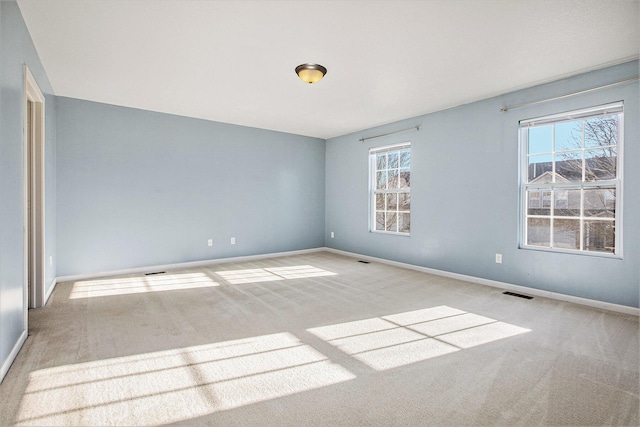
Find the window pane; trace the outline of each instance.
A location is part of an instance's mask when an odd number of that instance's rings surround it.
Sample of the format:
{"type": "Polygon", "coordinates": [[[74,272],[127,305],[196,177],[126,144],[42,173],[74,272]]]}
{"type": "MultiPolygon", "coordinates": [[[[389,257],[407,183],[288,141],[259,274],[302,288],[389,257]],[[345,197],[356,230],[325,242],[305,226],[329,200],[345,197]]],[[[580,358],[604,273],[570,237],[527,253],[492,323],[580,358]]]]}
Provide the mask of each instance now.
{"type": "Polygon", "coordinates": [[[543,246],[550,247],[550,219],[540,218],[528,218],[527,223],[527,245],[543,246]]]}
{"type": "Polygon", "coordinates": [[[543,155],[541,156],[529,156],[528,159],[529,164],[528,167],[528,182],[552,183],[552,166],[551,155],[543,155]]]}
{"type": "Polygon", "coordinates": [[[617,149],[614,145],[613,147],[600,148],[585,150],[585,181],[592,181],[614,179],[616,178],[616,171],[617,149]]]}
{"type": "Polygon", "coordinates": [[[386,215],[386,219],[385,230],[387,231],[396,232],[397,230],[397,214],[393,212],[387,212],[386,215]]]}
{"type": "Polygon", "coordinates": [[[396,211],[398,206],[397,204],[398,200],[398,195],[395,193],[391,193],[386,195],[386,200],[387,204],[386,209],[389,211],[396,211]]]}
{"type": "Polygon", "coordinates": [[[608,146],[617,144],[618,136],[618,124],[617,115],[609,115],[611,116],[596,117],[585,120],[585,148],[608,146]]]}
{"type": "MultiPolygon", "coordinates": [[[[527,215],[541,215],[550,216],[550,206],[548,205],[543,209],[543,191],[527,191],[527,215]]],[[[546,196],[550,199],[550,192],[544,192],[546,196]]]]}
{"type": "Polygon", "coordinates": [[[399,231],[402,232],[409,233],[410,231],[410,214],[408,213],[401,213],[398,215],[399,221],[399,231]]]}
{"type": "Polygon", "coordinates": [[[574,220],[572,219],[555,219],[553,228],[554,236],[554,242],[553,247],[567,249],[580,249],[580,223],[579,219],[574,220]]]}
{"type": "Polygon", "coordinates": [[[376,175],[376,189],[386,189],[387,178],[387,174],[386,171],[382,171],[384,172],[377,172],[376,175]]]}
{"type": "Polygon", "coordinates": [[[555,146],[555,151],[557,152],[561,151],[580,150],[582,149],[582,120],[560,123],[559,123],[554,126],[555,146]]]}
{"type": "Polygon", "coordinates": [[[389,152],[388,155],[388,167],[389,169],[398,168],[398,152],[389,152]]]}
{"type": "Polygon", "coordinates": [[[396,170],[389,170],[388,173],[388,188],[391,189],[397,189],[399,188],[398,171],[396,170]]]}
{"type": "Polygon", "coordinates": [[[550,209],[551,205],[551,194],[553,194],[549,191],[543,191],[542,194],[542,208],[545,209],[550,209]]]}
{"type": "Polygon", "coordinates": [[[580,216],[581,194],[581,189],[572,189],[568,190],[554,190],[554,216],[569,216],[574,217],[580,216]]]}
{"type": "Polygon", "coordinates": [[[376,202],[375,210],[385,210],[385,195],[383,194],[375,194],[376,202]]]}
{"type": "Polygon", "coordinates": [[[377,170],[382,170],[386,169],[387,162],[386,157],[386,153],[378,153],[376,156],[376,166],[377,170]]]}
{"type": "Polygon", "coordinates": [[[584,189],[584,217],[600,217],[615,218],[615,189],[584,189]]]}
{"type": "Polygon", "coordinates": [[[528,154],[545,153],[550,153],[552,150],[552,128],[551,124],[546,126],[536,127],[529,128],[528,133],[528,154]]]}
{"type": "Polygon", "coordinates": [[[385,227],[385,216],[384,212],[376,212],[376,221],[375,230],[384,231],[385,227]]]}
{"type": "Polygon", "coordinates": [[[405,150],[400,153],[400,167],[403,168],[409,168],[410,166],[410,152],[409,150],[405,150]]]}
{"type": "Polygon", "coordinates": [[[590,251],[614,253],[615,251],[615,223],[612,221],[594,221],[590,220],[584,222],[584,249],[590,251]]]}
{"type": "MultiPolygon", "coordinates": [[[[528,191],[527,194],[527,205],[529,209],[536,209],[541,208],[542,205],[541,200],[542,193],[539,191],[528,191]]],[[[535,214],[533,213],[529,211],[528,214],[535,214]]]]}
{"type": "Polygon", "coordinates": [[[401,168],[400,173],[399,185],[401,189],[410,187],[410,171],[407,169],[402,169],[401,168]]]}
{"type": "Polygon", "coordinates": [[[398,194],[399,200],[399,210],[402,211],[410,211],[410,193],[400,193],[398,194]]]}
{"type": "Polygon", "coordinates": [[[582,151],[573,151],[571,152],[563,152],[555,154],[556,168],[556,183],[571,182],[582,182],[582,170],[583,166],[582,157],[582,151]]]}

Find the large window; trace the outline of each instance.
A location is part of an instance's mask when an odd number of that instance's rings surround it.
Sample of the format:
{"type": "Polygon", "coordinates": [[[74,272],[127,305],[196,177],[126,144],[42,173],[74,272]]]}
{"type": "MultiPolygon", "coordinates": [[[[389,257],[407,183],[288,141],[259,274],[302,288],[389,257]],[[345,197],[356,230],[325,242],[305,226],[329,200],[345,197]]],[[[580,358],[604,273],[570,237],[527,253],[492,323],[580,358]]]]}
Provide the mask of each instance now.
{"type": "Polygon", "coordinates": [[[623,103],[616,103],[588,109],[528,120],[520,121],[520,135],[522,159],[521,170],[522,226],[521,247],[593,254],[621,254],[621,178],[623,126],[623,103]]]}
{"type": "Polygon", "coordinates": [[[370,149],[370,230],[376,232],[392,233],[406,235],[410,234],[410,142],[397,145],[370,149]]]}

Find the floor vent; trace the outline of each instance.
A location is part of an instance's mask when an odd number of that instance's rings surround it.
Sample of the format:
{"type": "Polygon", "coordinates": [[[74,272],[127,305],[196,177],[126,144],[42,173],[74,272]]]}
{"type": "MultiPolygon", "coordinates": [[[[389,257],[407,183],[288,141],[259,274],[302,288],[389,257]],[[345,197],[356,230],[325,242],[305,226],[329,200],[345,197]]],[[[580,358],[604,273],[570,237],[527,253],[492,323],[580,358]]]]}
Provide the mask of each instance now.
{"type": "Polygon", "coordinates": [[[165,274],[165,272],[163,271],[159,271],[161,272],[157,272],[145,273],[145,276],[156,275],[161,274],[165,274]]]}
{"type": "Polygon", "coordinates": [[[527,299],[534,299],[532,298],[534,297],[525,295],[512,292],[505,291],[503,294],[517,297],[527,299]]]}
{"type": "Polygon", "coordinates": [[[369,264],[370,263],[369,261],[359,260],[358,262],[365,264],[369,264]]]}

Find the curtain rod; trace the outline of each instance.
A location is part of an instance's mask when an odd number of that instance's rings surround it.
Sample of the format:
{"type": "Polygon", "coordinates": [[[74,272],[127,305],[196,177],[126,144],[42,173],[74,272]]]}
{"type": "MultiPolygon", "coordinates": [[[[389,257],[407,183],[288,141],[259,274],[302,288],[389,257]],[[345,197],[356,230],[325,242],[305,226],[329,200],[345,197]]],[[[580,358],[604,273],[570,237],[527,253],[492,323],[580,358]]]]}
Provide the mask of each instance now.
{"type": "Polygon", "coordinates": [[[360,138],[359,140],[360,142],[364,142],[366,140],[387,136],[396,134],[410,131],[414,130],[419,131],[420,127],[421,126],[416,126],[406,129],[379,135],[367,137],[360,138]]]}
{"type": "Polygon", "coordinates": [[[570,93],[565,95],[555,97],[516,105],[504,107],[499,110],[502,112],[506,112],[512,109],[515,109],[546,102],[561,99],[572,96],[582,94],[601,89],[614,86],[625,83],[631,82],[639,79],[640,77],[636,76],[625,80],[619,81],[604,85],[588,89],[570,93]]]}

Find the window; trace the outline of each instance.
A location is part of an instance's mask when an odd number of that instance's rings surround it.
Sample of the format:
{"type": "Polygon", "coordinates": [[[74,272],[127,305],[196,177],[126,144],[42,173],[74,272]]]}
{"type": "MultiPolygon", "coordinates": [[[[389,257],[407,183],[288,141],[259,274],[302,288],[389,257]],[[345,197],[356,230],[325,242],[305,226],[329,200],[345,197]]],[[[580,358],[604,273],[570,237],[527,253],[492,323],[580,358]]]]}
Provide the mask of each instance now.
{"type": "Polygon", "coordinates": [[[579,253],[620,255],[621,232],[621,178],[623,126],[623,103],[616,103],[583,110],[528,120],[520,121],[522,222],[521,247],[579,253]]]}
{"type": "Polygon", "coordinates": [[[410,142],[397,145],[370,149],[369,153],[370,161],[370,231],[408,235],[410,231],[410,142]]]}

